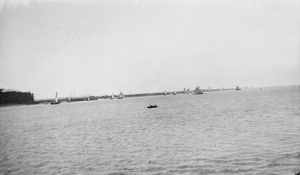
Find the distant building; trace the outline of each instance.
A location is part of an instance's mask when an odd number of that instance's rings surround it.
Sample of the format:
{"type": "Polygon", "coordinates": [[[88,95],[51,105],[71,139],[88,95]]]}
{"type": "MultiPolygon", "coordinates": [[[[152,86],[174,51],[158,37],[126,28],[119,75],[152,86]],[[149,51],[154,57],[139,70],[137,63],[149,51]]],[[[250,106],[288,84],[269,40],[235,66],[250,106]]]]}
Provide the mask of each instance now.
{"type": "Polygon", "coordinates": [[[30,104],[34,103],[34,94],[30,92],[22,92],[11,90],[0,89],[0,105],[13,104],[30,104]]]}

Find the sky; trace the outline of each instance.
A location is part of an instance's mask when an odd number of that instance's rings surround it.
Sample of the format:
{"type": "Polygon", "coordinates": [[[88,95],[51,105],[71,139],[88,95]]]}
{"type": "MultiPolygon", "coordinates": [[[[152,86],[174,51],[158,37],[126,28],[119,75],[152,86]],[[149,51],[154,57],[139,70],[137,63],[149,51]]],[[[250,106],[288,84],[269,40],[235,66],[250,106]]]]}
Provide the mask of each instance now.
{"type": "Polygon", "coordinates": [[[182,90],[186,88],[194,89],[198,85],[204,89],[209,87],[216,88],[242,86],[255,87],[285,85],[300,85],[300,5],[298,0],[202,0],[100,0],[11,0],[0,2],[0,88],[30,91],[35,94],[35,99],[52,98],[57,91],[61,96],[109,95],[113,93],[117,94],[121,91],[125,94],[182,90]]]}

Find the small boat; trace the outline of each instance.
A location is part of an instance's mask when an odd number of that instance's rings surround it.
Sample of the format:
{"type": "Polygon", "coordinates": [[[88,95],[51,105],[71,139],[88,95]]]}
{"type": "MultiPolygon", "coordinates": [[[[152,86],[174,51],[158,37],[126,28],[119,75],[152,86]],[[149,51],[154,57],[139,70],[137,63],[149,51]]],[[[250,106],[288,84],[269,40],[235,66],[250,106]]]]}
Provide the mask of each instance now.
{"type": "Polygon", "coordinates": [[[163,94],[163,95],[167,95],[167,91],[166,90],[163,94]]]}
{"type": "Polygon", "coordinates": [[[60,101],[58,101],[58,92],[56,92],[56,95],[54,101],[51,102],[51,106],[52,105],[60,104],[60,101]]]}
{"type": "Polygon", "coordinates": [[[242,89],[238,86],[237,86],[235,90],[237,90],[237,91],[242,89]]]}
{"type": "Polygon", "coordinates": [[[157,105],[149,105],[151,106],[147,106],[147,108],[157,108],[157,105]]]}

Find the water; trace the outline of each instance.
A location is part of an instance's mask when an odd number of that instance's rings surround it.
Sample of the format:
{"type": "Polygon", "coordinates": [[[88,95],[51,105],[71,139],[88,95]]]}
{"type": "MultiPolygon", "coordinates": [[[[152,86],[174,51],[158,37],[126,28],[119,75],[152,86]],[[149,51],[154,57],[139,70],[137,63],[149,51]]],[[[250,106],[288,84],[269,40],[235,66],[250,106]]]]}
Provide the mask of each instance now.
{"type": "Polygon", "coordinates": [[[213,92],[203,95],[184,95],[147,97],[83,102],[55,105],[43,105],[4,107],[0,108],[0,174],[134,174],[256,174],[294,174],[300,171],[300,88],[294,87],[264,88],[263,90],[255,89],[236,91],[213,92]],[[155,104],[159,107],[152,109],[145,108],[150,104],[155,104]]]}

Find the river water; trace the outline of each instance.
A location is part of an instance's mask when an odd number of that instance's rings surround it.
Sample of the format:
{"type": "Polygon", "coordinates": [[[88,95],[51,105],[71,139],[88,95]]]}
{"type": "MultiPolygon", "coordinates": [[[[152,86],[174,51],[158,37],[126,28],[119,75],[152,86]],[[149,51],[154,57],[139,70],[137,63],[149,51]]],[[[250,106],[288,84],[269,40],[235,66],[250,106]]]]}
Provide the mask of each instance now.
{"type": "Polygon", "coordinates": [[[0,174],[121,174],[157,174],[249,174],[279,174],[294,174],[300,170],[300,90],[298,86],[255,89],[247,89],[240,91],[223,91],[200,95],[174,95],[150,97],[146,97],[71,103],[56,105],[40,105],[5,107],[0,108],[0,174]],[[158,108],[151,109],[145,108],[150,104],[157,104],[158,108]]]}

